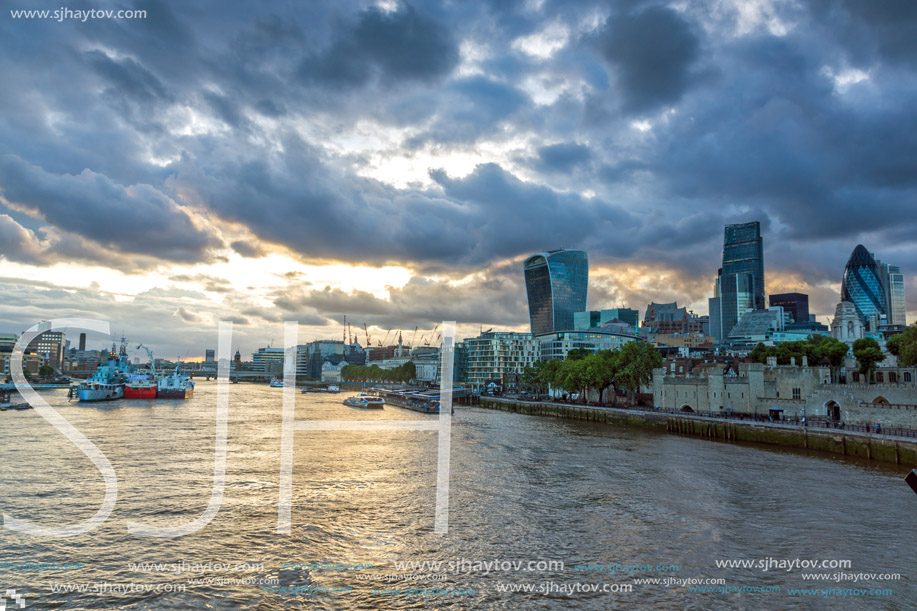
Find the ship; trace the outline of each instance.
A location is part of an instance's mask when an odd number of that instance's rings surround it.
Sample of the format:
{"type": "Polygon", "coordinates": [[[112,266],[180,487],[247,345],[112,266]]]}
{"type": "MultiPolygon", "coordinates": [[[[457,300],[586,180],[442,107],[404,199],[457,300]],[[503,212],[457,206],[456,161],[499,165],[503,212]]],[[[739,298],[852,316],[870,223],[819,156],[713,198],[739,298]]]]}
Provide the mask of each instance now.
{"type": "Polygon", "coordinates": [[[161,376],[158,381],[157,398],[166,399],[189,399],[193,397],[194,383],[188,375],[180,372],[180,361],[176,366],[172,374],[161,376]]]}
{"type": "Polygon", "coordinates": [[[126,348],[126,341],[123,336],[120,348],[117,352],[113,343],[108,362],[99,366],[91,378],[79,384],[75,389],[80,402],[89,402],[115,400],[124,397],[124,389],[129,370],[126,348]]]}
{"type": "Polygon", "coordinates": [[[154,357],[151,350],[140,344],[137,348],[142,348],[146,351],[150,361],[150,373],[139,373],[129,375],[124,390],[124,398],[156,398],[158,394],[158,378],[156,374],[154,357]]]}
{"type": "Polygon", "coordinates": [[[352,407],[364,409],[383,409],[385,401],[383,398],[363,393],[343,400],[343,404],[352,407]]]}

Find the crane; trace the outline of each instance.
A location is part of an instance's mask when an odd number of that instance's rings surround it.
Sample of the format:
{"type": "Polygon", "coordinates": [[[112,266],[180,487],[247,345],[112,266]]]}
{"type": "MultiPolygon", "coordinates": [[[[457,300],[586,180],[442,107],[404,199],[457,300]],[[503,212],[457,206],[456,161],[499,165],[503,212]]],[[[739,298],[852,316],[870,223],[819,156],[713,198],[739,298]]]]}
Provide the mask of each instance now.
{"type": "Polygon", "coordinates": [[[140,343],[137,347],[137,349],[144,349],[147,354],[150,361],[150,366],[151,372],[155,377],[155,364],[153,354],[151,350],[140,343]]]}

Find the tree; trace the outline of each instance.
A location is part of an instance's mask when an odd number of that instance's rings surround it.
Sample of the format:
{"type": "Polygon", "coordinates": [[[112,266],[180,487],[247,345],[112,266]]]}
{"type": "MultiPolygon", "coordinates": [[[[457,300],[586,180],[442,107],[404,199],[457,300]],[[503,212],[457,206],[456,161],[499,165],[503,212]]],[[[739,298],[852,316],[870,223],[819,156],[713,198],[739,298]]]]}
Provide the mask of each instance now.
{"type": "Polygon", "coordinates": [[[768,348],[763,342],[759,342],[751,352],[750,357],[755,361],[766,365],[767,359],[769,355],[768,348]]]}
{"type": "Polygon", "coordinates": [[[596,375],[594,379],[594,386],[599,392],[599,402],[604,405],[604,395],[606,390],[615,385],[617,376],[618,376],[622,366],[619,350],[602,350],[593,355],[598,366],[596,375]]]}
{"type": "Polygon", "coordinates": [[[621,367],[615,383],[616,387],[633,392],[639,392],[640,387],[652,382],[652,370],[663,366],[662,358],[658,351],[650,344],[642,342],[630,342],[622,347],[620,351],[621,367]]]}
{"type": "Polygon", "coordinates": [[[854,341],[853,345],[853,353],[860,367],[860,372],[867,376],[867,383],[872,383],[873,372],[877,364],[882,361],[885,357],[877,342],[871,338],[865,338],[854,341]]]}
{"type": "Polygon", "coordinates": [[[917,365],[917,325],[912,325],[903,332],[895,335],[888,339],[886,345],[889,352],[898,358],[899,365],[907,367],[911,367],[917,365]]]}
{"type": "Polygon", "coordinates": [[[39,378],[51,378],[54,374],[54,370],[52,366],[46,365],[42,365],[39,369],[39,378]]]}

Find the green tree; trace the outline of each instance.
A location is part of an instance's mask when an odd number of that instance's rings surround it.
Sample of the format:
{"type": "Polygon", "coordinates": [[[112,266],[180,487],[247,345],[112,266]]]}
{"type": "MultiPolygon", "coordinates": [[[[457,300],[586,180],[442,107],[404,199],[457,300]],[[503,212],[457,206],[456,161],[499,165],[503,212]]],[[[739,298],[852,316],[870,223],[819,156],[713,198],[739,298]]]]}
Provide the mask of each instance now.
{"type": "Polygon", "coordinates": [[[751,352],[750,356],[754,361],[759,363],[766,364],[767,358],[769,355],[768,348],[763,342],[759,342],[751,352]]]}
{"type": "Polygon", "coordinates": [[[860,367],[860,372],[864,374],[867,378],[867,383],[872,383],[873,372],[877,364],[882,361],[885,357],[877,342],[871,338],[864,338],[855,341],[853,344],[853,353],[860,367]]]}
{"type": "Polygon", "coordinates": [[[585,348],[575,348],[568,351],[566,359],[568,361],[573,361],[585,359],[589,357],[592,353],[591,351],[585,348]]]}
{"type": "Polygon", "coordinates": [[[634,341],[626,344],[620,349],[621,368],[616,380],[615,387],[632,392],[638,392],[641,386],[648,384],[652,381],[652,370],[663,366],[662,356],[648,343],[634,341]]]}
{"type": "MultiPolygon", "coordinates": [[[[616,379],[620,372],[622,365],[621,355],[620,350],[602,350],[593,355],[598,366],[596,374],[593,380],[594,386],[599,392],[599,402],[604,405],[604,399],[605,391],[616,384],[616,379]]],[[[615,394],[615,403],[617,398],[615,394]]]]}
{"type": "Polygon", "coordinates": [[[912,325],[903,332],[895,335],[888,339],[886,345],[889,352],[898,358],[899,365],[907,367],[911,367],[917,365],[917,325],[912,325]]]}

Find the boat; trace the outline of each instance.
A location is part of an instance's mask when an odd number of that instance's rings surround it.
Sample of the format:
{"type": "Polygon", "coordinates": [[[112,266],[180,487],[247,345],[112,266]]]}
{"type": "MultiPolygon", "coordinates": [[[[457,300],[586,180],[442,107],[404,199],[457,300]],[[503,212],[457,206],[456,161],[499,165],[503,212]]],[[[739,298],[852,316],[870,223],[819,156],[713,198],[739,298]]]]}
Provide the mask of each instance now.
{"type": "Polygon", "coordinates": [[[113,343],[108,362],[99,366],[91,378],[79,384],[76,388],[76,394],[80,402],[90,402],[116,400],[124,397],[124,389],[129,371],[126,348],[126,341],[123,337],[118,353],[113,343]]]}
{"type": "Polygon", "coordinates": [[[383,398],[363,393],[359,393],[361,394],[345,399],[342,404],[352,407],[364,409],[383,409],[385,401],[383,398]]]}
{"type": "Polygon", "coordinates": [[[146,352],[149,358],[149,373],[144,373],[130,374],[124,388],[124,398],[156,398],[158,394],[158,377],[156,374],[155,363],[152,351],[141,344],[136,348],[143,348],[146,352]]]}
{"type": "Polygon", "coordinates": [[[158,381],[157,394],[157,398],[166,399],[189,399],[193,397],[194,383],[190,378],[191,377],[179,371],[182,363],[178,362],[172,374],[161,376],[158,381]]]}
{"type": "Polygon", "coordinates": [[[440,398],[439,391],[425,391],[427,392],[404,390],[392,390],[375,388],[371,390],[373,395],[384,399],[385,403],[397,407],[428,414],[438,414],[440,410],[440,398]]]}
{"type": "Polygon", "coordinates": [[[124,392],[124,398],[156,398],[158,394],[158,380],[148,376],[129,376],[135,379],[130,379],[125,383],[124,392]]]}
{"type": "Polygon", "coordinates": [[[272,378],[270,382],[270,387],[275,388],[283,388],[284,386],[284,380],[282,379],[276,378],[272,378]]]}

